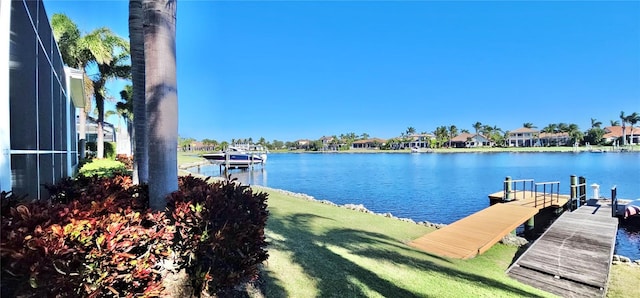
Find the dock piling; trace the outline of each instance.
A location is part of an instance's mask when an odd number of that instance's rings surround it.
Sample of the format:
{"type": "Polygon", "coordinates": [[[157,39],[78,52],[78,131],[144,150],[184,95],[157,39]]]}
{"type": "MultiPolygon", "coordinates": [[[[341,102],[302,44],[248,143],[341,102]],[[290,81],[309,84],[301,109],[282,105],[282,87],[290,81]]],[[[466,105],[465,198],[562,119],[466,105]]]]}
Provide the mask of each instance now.
{"type": "Polygon", "coordinates": [[[504,188],[505,192],[504,199],[506,201],[511,201],[512,197],[512,186],[511,177],[509,176],[508,175],[505,179],[504,184],[504,188]]]}

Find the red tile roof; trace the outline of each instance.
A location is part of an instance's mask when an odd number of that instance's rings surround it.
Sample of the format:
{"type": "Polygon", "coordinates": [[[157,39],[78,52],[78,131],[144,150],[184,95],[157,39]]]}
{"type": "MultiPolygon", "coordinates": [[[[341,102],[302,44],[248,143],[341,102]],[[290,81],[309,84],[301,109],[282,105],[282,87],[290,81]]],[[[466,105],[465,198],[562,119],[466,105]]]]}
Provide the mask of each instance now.
{"type": "Polygon", "coordinates": [[[540,131],[530,128],[522,127],[515,130],[509,132],[511,133],[536,133],[540,131]]]}

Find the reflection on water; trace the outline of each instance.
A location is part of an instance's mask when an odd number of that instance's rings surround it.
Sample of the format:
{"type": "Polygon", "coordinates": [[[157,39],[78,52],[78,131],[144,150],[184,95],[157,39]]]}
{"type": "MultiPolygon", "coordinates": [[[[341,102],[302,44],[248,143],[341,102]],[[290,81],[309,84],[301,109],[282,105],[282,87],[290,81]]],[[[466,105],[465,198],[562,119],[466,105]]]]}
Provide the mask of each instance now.
{"type": "MultiPolygon", "coordinates": [[[[230,175],[232,179],[237,179],[241,183],[245,185],[254,185],[267,186],[267,171],[264,167],[258,166],[251,169],[231,169],[225,172],[230,175]]],[[[187,169],[190,172],[208,176],[217,177],[225,177],[224,170],[220,171],[220,168],[215,166],[201,166],[187,169]]]]}

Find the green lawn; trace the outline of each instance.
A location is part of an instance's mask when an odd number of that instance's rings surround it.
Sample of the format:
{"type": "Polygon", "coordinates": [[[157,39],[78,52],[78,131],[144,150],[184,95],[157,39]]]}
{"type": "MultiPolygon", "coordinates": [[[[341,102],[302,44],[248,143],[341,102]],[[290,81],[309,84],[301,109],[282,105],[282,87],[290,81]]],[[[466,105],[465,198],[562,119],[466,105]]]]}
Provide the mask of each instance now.
{"type": "MultiPolygon", "coordinates": [[[[265,266],[266,276],[266,297],[466,297],[470,296],[505,297],[538,297],[550,295],[509,278],[504,273],[518,249],[499,244],[480,257],[465,261],[434,256],[407,246],[407,242],[431,231],[429,228],[376,215],[368,214],[292,197],[266,189],[269,194],[268,202],[270,214],[266,232],[269,242],[269,259],[265,266]]],[[[255,190],[264,190],[256,186],[255,190]]]]}

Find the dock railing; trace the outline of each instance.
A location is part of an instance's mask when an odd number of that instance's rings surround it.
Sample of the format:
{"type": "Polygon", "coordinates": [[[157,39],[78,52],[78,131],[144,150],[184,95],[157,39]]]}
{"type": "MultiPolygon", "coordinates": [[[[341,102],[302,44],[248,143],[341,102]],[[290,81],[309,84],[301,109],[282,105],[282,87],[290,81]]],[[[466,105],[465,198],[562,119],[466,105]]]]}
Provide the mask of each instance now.
{"type": "Polygon", "coordinates": [[[527,186],[529,186],[527,191],[531,192],[533,191],[534,183],[534,179],[523,179],[513,180],[507,177],[503,184],[504,185],[503,190],[503,200],[506,201],[516,200],[519,192],[524,200],[526,196],[527,186]],[[517,189],[520,184],[523,189],[517,189]]]}
{"type": "Polygon", "coordinates": [[[555,194],[555,198],[556,204],[559,204],[559,191],[560,181],[554,181],[552,182],[543,182],[534,184],[535,189],[534,192],[534,205],[537,209],[540,202],[543,208],[547,207],[547,199],[550,207],[553,203],[554,196],[555,194]]]}
{"type": "Polygon", "coordinates": [[[572,185],[570,187],[571,198],[570,199],[571,203],[569,204],[570,206],[571,211],[577,210],[581,205],[585,204],[587,199],[586,188],[586,182],[582,180],[585,178],[579,177],[581,178],[580,184],[572,185]]]}
{"type": "Polygon", "coordinates": [[[616,217],[617,215],[618,204],[617,191],[617,187],[615,184],[611,189],[611,203],[612,217],[616,217]]]}

